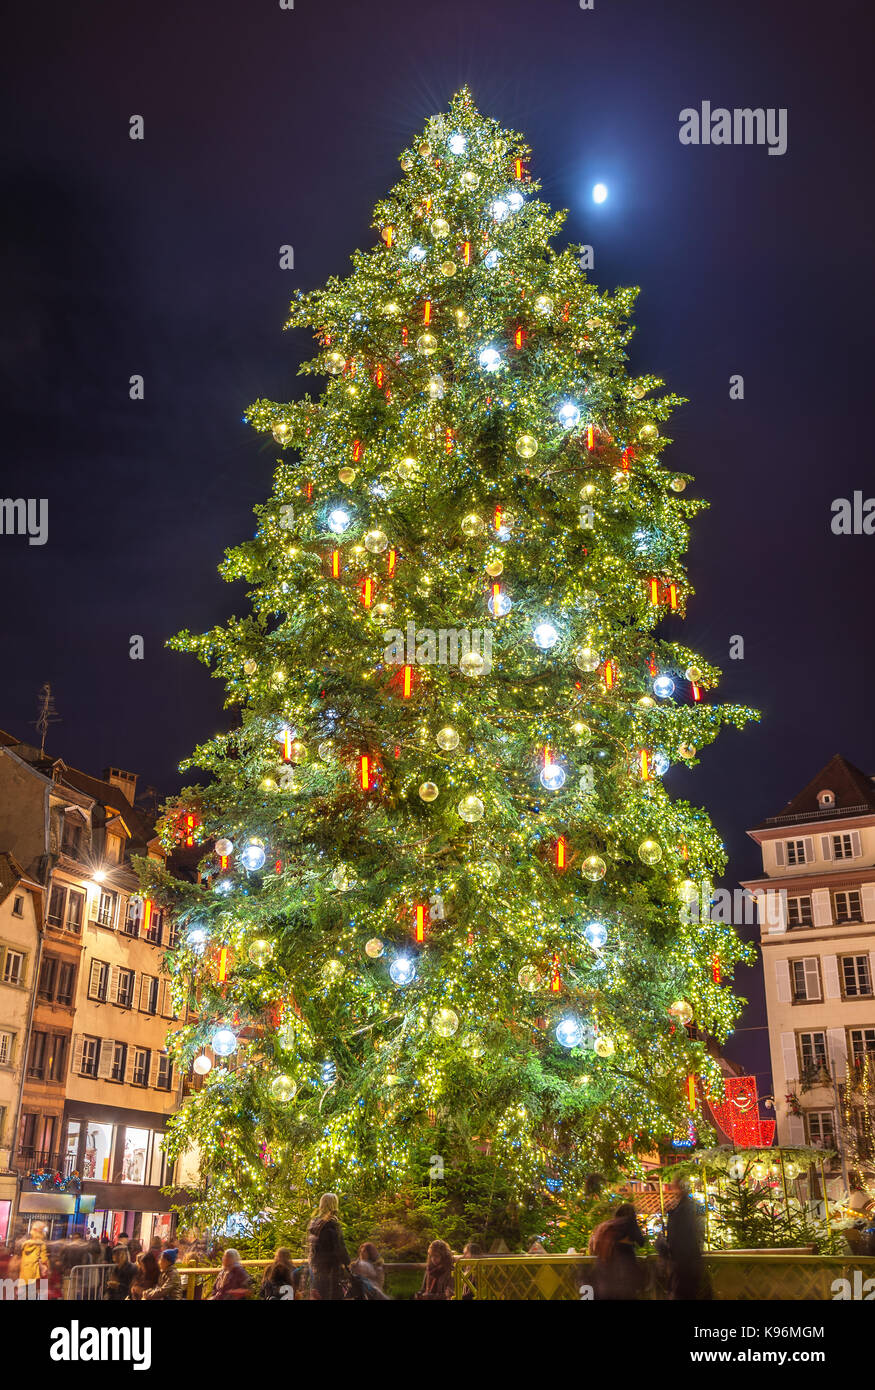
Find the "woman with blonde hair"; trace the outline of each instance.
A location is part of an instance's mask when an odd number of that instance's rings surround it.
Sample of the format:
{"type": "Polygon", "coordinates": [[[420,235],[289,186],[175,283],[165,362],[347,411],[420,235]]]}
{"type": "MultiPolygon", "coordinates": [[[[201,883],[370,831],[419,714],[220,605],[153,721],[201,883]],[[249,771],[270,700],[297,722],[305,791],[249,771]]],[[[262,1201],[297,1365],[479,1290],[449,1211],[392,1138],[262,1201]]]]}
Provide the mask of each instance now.
{"type": "Polygon", "coordinates": [[[341,1271],[349,1265],[350,1259],[343,1237],[339,1221],[339,1200],[335,1193],[323,1193],[320,1199],[318,1208],[310,1222],[307,1233],[311,1291],[311,1299],[337,1301],[342,1299],[341,1271]]]}

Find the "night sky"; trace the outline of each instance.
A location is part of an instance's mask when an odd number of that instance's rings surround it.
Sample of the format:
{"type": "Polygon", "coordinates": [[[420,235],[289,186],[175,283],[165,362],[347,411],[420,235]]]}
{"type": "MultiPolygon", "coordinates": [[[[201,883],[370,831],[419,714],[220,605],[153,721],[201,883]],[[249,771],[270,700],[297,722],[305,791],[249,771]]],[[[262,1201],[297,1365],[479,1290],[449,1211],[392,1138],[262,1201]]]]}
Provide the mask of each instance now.
{"type": "MultiPolygon", "coordinates": [[[[371,207],[400,175],[397,153],[466,81],[481,111],[526,135],[545,200],[570,210],[567,239],[594,245],[597,285],[641,285],[631,370],[656,372],[690,402],[674,416],[666,464],[697,475],[690,493],[713,503],[696,525],[688,566],[697,594],[675,636],[726,669],[721,698],[758,706],[764,720],[743,735],[727,730],[696,770],[672,770],[669,787],[707,805],[731,855],[728,884],[757,870],[758,856],[744,829],[780,809],[836,751],[873,774],[871,580],[875,537],[831,534],[831,501],[875,492],[868,442],[872,417],[870,47],[865,4],[779,0],[597,0],[591,12],[571,0],[385,0],[379,5],[300,0],[287,12],[275,0],[135,5],[19,5],[4,23],[2,274],[3,495],[49,499],[48,544],[0,536],[4,660],[0,727],[33,739],[38,687],[50,680],[62,722],[51,729],[47,750],[92,773],[117,763],[169,794],[181,785],[176,764],[222,723],[221,688],[192,658],[164,650],[165,639],[184,626],[200,631],[244,606],[242,587],[225,586],[215,571],[224,549],[253,532],[252,506],[269,494],[276,448],[240,423],[244,407],[259,396],[282,400],[304,394],[296,364],[313,353],[310,338],[280,331],[292,293],[346,272],[351,251],[372,243],[371,207]],[[681,108],[711,106],[788,108],[789,152],[769,157],[766,147],[686,147],[677,140],[681,108]],[[145,376],[145,401],[128,400],[130,374],[145,376]],[[278,269],[278,247],[294,245],[295,271],[278,269]],[[145,637],[145,661],[129,660],[130,635],[145,637]],[[145,117],[145,140],[128,139],[129,116],[145,117]],[[744,375],[745,400],[729,400],[729,377],[744,375]],[[729,638],[744,637],[745,660],[728,661],[729,638]],[[590,199],[597,179],[610,188],[603,206],[590,199]]],[[[740,987],[754,1000],[728,1054],[763,1073],[768,1067],[758,978],[743,970],[740,987]]]]}

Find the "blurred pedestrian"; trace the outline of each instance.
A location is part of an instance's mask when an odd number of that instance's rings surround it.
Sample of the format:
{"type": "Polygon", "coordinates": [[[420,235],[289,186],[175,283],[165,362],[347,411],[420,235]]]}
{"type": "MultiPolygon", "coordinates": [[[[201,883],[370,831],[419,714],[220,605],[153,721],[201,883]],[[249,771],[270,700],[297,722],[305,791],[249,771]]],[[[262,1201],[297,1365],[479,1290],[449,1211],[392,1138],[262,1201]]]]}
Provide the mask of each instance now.
{"type": "Polygon", "coordinates": [[[350,1265],[350,1274],[360,1281],[363,1295],[367,1299],[374,1301],[389,1301],[384,1289],[385,1281],[385,1270],[383,1261],[374,1242],[364,1242],[359,1248],[357,1257],[350,1265]]]}
{"type": "Polygon", "coordinates": [[[427,1254],[426,1269],[421,1287],[415,1297],[419,1300],[442,1301],[453,1298],[454,1274],[454,1261],[451,1249],[445,1241],[438,1239],[431,1242],[427,1254]]]}
{"type": "Polygon", "coordinates": [[[294,1269],[291,1251],[283,1246],[276,1250],[272,1264],[265,1270],[258,1295],[259,1300],[270,1301],[279,1301],[293,1298],[293,1294],[285,1291],[294,1289],[294,1269]]]}
{"type": "Polygon", "coordinates": [[[238,1250],[229,1248],[225,1250],[221,1262],[222,1267],[212,1291],[208,1296],[209,1300],[222,1301],[240,1301],[249,1297],[252,1283],[251,1277],[242,1264],[238,1250]]]}
{"type": "Polygon", "coordinates": [[[143,1301],[180,1301],[183,1297],[183,1288],[180,1274],[176,1267],[178,1251],[172,1247],[162,1251],[159,1263],[160,1274],[157,1282],[153,1287],[144,1290],[141,1296],[143,1301]]]}
{"type": "Polygon", "coordinates": [[[153,1253],[151,1251],[138,1254],[136,1262],[136,1270],[131,1283],[129,1296],[132,1301],[138,1301],[144,1298],[149,1290],[155,1288],[158,1283],[161,1273],[158,1261],[153,1253]]]}
{"type": "Polygon", "coordinates": [[[335,1301],[342,1299],[341,1272],[351,1263],[339,1222],[339,1202],[335,1193],[323,1193],[318,1208],[310,1222],[307,1235],[312,1299],[335,1301]]]}
{"type": "Polygon", "coordinates": [[[703,1255],[704,1229],[704,1214],[701,1206],[692,1197],[688,1182],[678,1181],[667,1186],[666,1193],[670,1207],[667,1219],[664,1241],[660,1241],[660,1252],[667,1261],[669,1297],[673,1300],[693,1300],[710,1299],[713,1295],[703,1255]]]}
{"type": "Polygon", "coordinates": [[[593,1233],[590,1244],[590,1251],[596,1258],[593,1280],[596,1299],[603,1301],[633,1300],[639,1297],[646,1284],[646,1272],[637,1259],[636,1248],[645,1244],[645,1236],[639,1224],[634,1206],[628,1202],[617,1207],[613,1218],[602,1223],[593,1233]]]}
{"type": "Polygon", "coordinates": [[[136,1267],[130,1260],[127,1245],[117,1245],[113,1250],[113,1267],[109,1274],[104,1287],[104,1301],[125,1301],[129,1296],[132,1283],[137,1271],[136,1267]]]}

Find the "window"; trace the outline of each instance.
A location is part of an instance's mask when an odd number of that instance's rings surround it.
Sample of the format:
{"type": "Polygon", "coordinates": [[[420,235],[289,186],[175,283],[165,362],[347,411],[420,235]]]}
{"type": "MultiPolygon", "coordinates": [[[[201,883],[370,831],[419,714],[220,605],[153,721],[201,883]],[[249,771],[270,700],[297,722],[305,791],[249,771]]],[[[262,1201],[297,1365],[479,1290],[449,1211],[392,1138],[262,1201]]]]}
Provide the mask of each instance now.
{"type": "Polygon", "coordinates": [[[0,1065],[8,1065],[12,1062],[14,1049],[14,1041],[15,1035],[7,1031],[0,1031],[0,1065]]]}
{"type": "Polygon", "coordinates": [[[38,996],[45,1001],[69,1005],[73,1002],[75,975],[75,965],[71,962],[66,962],[55,956],[45,955],[41,965],[38,987],[38,996]]]}
{"type": "Polygon", "coordinates": [[[30,1078],[43,1079],[45,1075],[48,1035],[40,1030],[32,1033],[27,1073],[30,1078]]]}
{"type": "Polygon", "coordinates": [[[835,920],[837,924],[844,922],[856,922],[862,920],[861,903],[861,895],[859,890],[835,891],[834,898],[835,920]]]}
{"type": "Polygon", "coordinates": [[[110,970],[109,963],[94,959],[91,963],[88,992],[88,998],[104,1002],[106,1001],[110,970]]]}
{"type": "Polygon", "coordinates": [[[55,979],[59,962],[57,958],[48,955],[43,958],[40,970],[38,986],[38,996],[43,999],[51,1001],[54,997],[55,985],[55,979]]]}
{"type": "Polygon", "coordinates": [[[96,919],[99,925],[112,928],[115,923],[117,900],[117,894],[109,891],[101,891],[97,910],[96,919]]]}
{"type": "Polygon", "coordinates": [[[122,1161],[121,1182],[143,1185],[146,1179],[147,1161],[151,1131],[128,1127],[125,1131],[124,1147],[122,1161]]]}
{"type": "Polygon", "coordinates": [[[48,1079],[54,1081],[64,1081],[66,1074],[67,1052],[68,1040],[66,1036],[55,1034],[52,1038],[47,1070],[48,1079]]]}
{"type": "Polygon", "coordinates": [[[167,1053],[160,1053],[158,1060],[158,1067],[156,1083],[156,1088],[168,1091],[172,1089],[172,1062],[167,1053]]]}
{"type": "Polygon", "coordinates": [[[148,1084],[151,1054],[148,1049],[136,1048],[134,1054],[134,1062],[132,1082],[136,1085],[146,1087],[148,1084]]]}
{"type": "Polygon", "coordinates": [[[19,917],[23,917],[24,899],[22,895],[16,895],[13,900],[12,915],[19,917]]]}
{"type": "Polygon", "coordinates": [[[118,983],[117,1000],[118,1004],[124,1007],[132,1007],[134,998],[135,972],[129,969],[120,969],[118,975],[118,983]]]}
{"type": "Polygon", "coordinates": [[[178,945],[179,933],[178,925],[172,921],[168,924],[167,931],[166,944],[170,949],[174,949],[178,945]]]}
{"type": "Polygon", "coordinates": [[[794,1001],[812,1001],[821,999],[821,993],[818,957],[808,957],[792,962],[794,1001]]]}
{"type": "Polygon", "coordinates": [[[818,1069],[822,1066],[826,1066],[827,1062],[826,1035],[822,1030],[815,1032],[804,1032],[799,1034],[800,1058],[803,1069],[818,1069]]]}
{"type": "Polygon", "coordinates": [[[867,1057],[875,1053],[875,1027],[870,1028],[851,1029],[849,1034],[851,1046],[851,1054],[853,1065],[857,1067],[862,1067],[867,1057]]]}
{"type": "Polygon", "coordinates": [[[788,866],[794,866],[806,863],[806,848],[804,839],[790,840],[786,842],[786,861],[788,866]]]}
{"type": "Polygon", "coordinates": [[[850,832],[832,835],[832,842],[833,858],[837,860],[854,858],[852,839],[850,832]]]}
{"type": "Polygon", "coordinates": [[[83,827],[71,819],[65,818],[64,822],[61,848],[63,853],[69,857],[80,858],[83,840],[83,827]]]}
{"type": "Polygon", "coordinates": [[[55,1001],[60,1004],[69,1005],[73,1003],[75,988],[75,978],[76,972],[74,962],[60,962],[55,997],[55,1001]]]}
{"type": "Polygon", "coordinates": [[[126,909],[125,918],[122,930],[126,935],[133,937],[139,937],[142,904],[142,900],[133,897],[128,899],[126,909]]]}
{"type": "Polygon", "coordinates": [[[809,1142],[814,1147],[835,1148],[835,1128],[834,1111],[810,1111],[806,1114],[809,1142]]]}
{"type": "Polygon", "coordinates": [[[82,1175],[86,1179],[108,1181],[113,1138],[113,1125],[86,1122],[85,1148],[82,1175]]]}
{"type": "Polygon", "coordinates": [[[787,901],[787,920],[789,928],[805,928],[813,925],[812,905],[810,896],[789,897],[787,901]]]}
{"type": "Polygon", "coordinates": [[[68,895],[65,927],[68,932],[79,933],[82,925],[86,896],[84,892],[71,889],[68,895]]]}
{"type": "Polygon", "coordinates": [[[81,1122],[77,1120],[68,1122],[66,1134],[64,1153],[64,1171],[67,1175],[78,1169],[78,1154],[81,1131],[81,1122]]]}
{"type": "Polygon", "coordinates": [[[159,978],[142,975],[140,998],[140,1011],[154,1014],[158,1012],[159,978]]]}
{"type": "Polygon", "coordinates": [[[116,864],[120,863],[121,859],[122,840],[119,836],[112,834],[106,834],[105,852],[106,858],[111,863],[116,864]]]}
{"type": "Polygon", "coordinates": [[[831,790],[823,789],[818,794],[817,799],[819,807],[823,808],[834,805],[834,794],[831,790]]]}
{"type": "Polygon", "coordinates": [[[124,1080],[127,1057],[127,1045],[121,1042],[115,1042],[110,1077],[111,1081],[122,1083],[124,1080]]]}
{"type": "Polygon", "coordinates": [[[148,921],[144,934],[145,939],[152,944],[160,945],[162,932],[163,920],[163,910],[153,908],[148,917],[148,921]]]}
{"type": "Polygon", "coordinates": [[[98,1073],[100,1046],[100,1040],[95,1037],[84,1037],[82,1041],[80,1072],[81,1076],[96,1077],[98,1073]]]}
{"type": "Polygon", "coordinates": [[[9,949],[7,949],[4,955],[2,980],[5,985],[19,985],[23,983],[24,967],[25,958],[23,953],[9,949]]]}
{"type": "Polygon", "coordinates": [[[867,955],[841,957],[840,961],[843,989],[845,998],[850,998],[862,996],[872,996],[872,983],[869,959],[867,955]]]}

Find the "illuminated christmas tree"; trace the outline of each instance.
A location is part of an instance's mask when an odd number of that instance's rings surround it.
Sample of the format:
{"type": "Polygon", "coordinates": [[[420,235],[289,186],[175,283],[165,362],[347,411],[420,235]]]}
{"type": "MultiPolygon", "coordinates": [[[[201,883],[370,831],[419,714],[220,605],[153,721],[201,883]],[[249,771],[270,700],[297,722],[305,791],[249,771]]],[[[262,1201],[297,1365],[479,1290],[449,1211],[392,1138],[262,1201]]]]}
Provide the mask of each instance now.
{"type": "Polygon", "coordinates": [[[396,1189],[489,1156],[519,1197],[559,1187],[573,1196],[585,1172],[614,1173],[664,1137],[688,1132],[688,1078],[698,1075],[719,1095],[719,1072],[701,1038],[725,1039],[739,1010],[730,977],[744,950],[729,926],[695,919],[684,906],[725,863],[718,836],[703,811],[668,795],[661,780],[674,762],[694,763],[725,721],[741,725],[752,712],[710,703],[718,672],[695,653],[655,635],[669,614],[683,615],[690,592],[682,563],[690,518],[703,504],[683,496],[688,477],[663,466],[664,424],[679,399],[625,368],[635,290],[600,293],[581,270],[579,248],[552,249],[564,219],[539,200],[524,140],[478,113],[466,90],[401,154],[402,179],[375,209],[376,246],[352,256],[352,274],[296,299],[288,326],[314,329],[318,353],[301,371],[327,380],[320,395],[290,404],[257,401],[247,417],[282,452],[255,538],[227,553],[223,576],[249,583],[252,613],[199,637],[183,633],[175,645],[198,655],[225,684],[236,726],[198,749],[189,764],[212,774],[166,820],[204,844],[208,889],[150,880],[181,923],[173,964],[179,992],[198,1012],[175,1036],[178,1060],[207,1075],[174,1122],[174,1146],[198,1145],[208,1186],[199,1216],[261,1211],[278,1191],[396,1189]]]}

